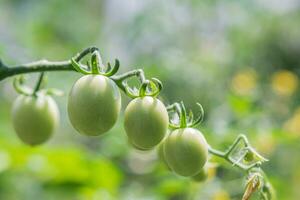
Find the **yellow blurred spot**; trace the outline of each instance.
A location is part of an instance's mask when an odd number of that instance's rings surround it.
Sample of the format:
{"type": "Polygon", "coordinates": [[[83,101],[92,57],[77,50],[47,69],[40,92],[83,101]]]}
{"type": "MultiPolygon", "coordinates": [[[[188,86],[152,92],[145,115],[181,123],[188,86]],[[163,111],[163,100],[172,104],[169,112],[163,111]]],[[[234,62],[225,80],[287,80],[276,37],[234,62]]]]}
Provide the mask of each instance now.
{"type": "Polygon", "coordinates": [[[221,190],[217,192],[216,192],[213,197],[213,200],[230,200],[230,196],[229,196],[228,192],[224,191],[225,190],[221,190]]]}
{"type": "Polygon", "coordinates": [[[257,79],[257,75],[255,71],[252,69],[248,69],[241,71],[234,75],[234,76],[231,82],[231,87],[233,91],[237,94],[242,95],[250,95],[254,90],[256,86],[257,79]]]}
{"type": "Polygon", "coordinates": [[[285,122],[284,126],[284,130],[288,131],[289,132],[293,135],[296,136],[300,136],[300,106],[295,112],[291,118],[285,122]]]}
{"type": "Polygon", "coordinates": [[[215,177],[216,173],[216,171],[217,165],[212,163],[208,163],[207,166],[208,164],[207,172],[208,176],[207,174],[208,179],[213,179],[215,177]]]}
{"type": "Polygon", "coordinates": [[[257,147],[258,152],[262,152],[265,155],[270,155],[275,149],[276,142],[272,134],[260,134],[257,138],[257,144],[256,149],[257,147]]]}
{"type": "Polygon", "coordinates": [[[297,76],[293,73],[289,71],[285,70],[281,70],[277,72],[275,72],[272,76],[272,88],[276,94],[283,96],[289,96],[293,94],[297,88],[298,84],[299,81],[297,76]]]}

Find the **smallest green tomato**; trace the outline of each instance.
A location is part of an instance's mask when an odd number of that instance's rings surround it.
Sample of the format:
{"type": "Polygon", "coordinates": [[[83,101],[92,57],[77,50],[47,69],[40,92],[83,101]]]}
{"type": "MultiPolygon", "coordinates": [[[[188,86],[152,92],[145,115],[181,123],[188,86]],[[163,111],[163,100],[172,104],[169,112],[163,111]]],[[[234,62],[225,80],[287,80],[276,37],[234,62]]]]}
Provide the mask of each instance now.
{"type": "Polygon", "coordinates": [[[21,95],[14,101],[12,111],[12,118],[13,126],[16,132],[18,137],[25,143],[33,146],[41,144],[47,141],[51,136],[55,130],[59,122],[59,111],[57,106],[53,98],[49,96],[39,92],[36,96],[29,96],[21,95]]]}
{"type": "Polygon", "coordinates": [[[203,181],[207,180],[208,176],[208,170],[206,166],[204,166],[200,171],[200,172],[193,176],[192,175],[192,180],[196,182],[205,182],[203,181]]]}
{"type": "Polygon", "coordinates": [[[169,120],[167,111],[163,103],[158,99],[154,97],[148,96],[136,98],[130,102],[125,111],[124,127],[130,142],[138,149],[146,150],[150,150],[161,142],[167,132],[169,120]]]}

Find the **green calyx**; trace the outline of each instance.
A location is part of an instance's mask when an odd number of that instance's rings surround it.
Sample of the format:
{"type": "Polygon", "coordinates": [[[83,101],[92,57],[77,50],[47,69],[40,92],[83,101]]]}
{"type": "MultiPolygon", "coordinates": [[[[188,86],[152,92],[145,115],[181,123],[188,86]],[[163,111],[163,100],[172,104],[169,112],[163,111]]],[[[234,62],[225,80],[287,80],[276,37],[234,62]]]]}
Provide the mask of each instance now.
{"type": "Polygon", "coordinates": [[[159,94],[163,87],[161,81],[155,78],[151,78],[150,80],[146,79],[142,70],[136,70],[124,74],[119,76],[114,76],[118,71],[120,64],[116,58],[114,67],[108,62],[106,68],[103,64],[102,59],[98,48],[91,48],[89,51],[91,54],[90,62],[89,60],[86,65],[79,62],[83,57],[74,56],[70,61],[74,69],[79,72],[85,75],[89,75],[91,74],[98,75],[102,75],[110,78],[117,84],[119,88],[125,92],[125,94],[131,98],[136,98],[140,97],[149,96],[155,97],[159,94]],[[127,80],[134,76],[138,78],[141,84],[139,88],[133,87],[132,89],[129,85],[127,80]]]}
{"type": "Polygon", "coordinates": [[[14,88],[17,92],[18,93],[27,96],[32,96],[37,97],[38,95],[38,94],[42,93],[46,95],[50,95],[61,96],[63,95],[63,92],[60,90],[53,88],[44,88],[46,84],[46,77],[44,76],[44,72],[42,72],[39,77],[34,89],[29,87],[25,85],[25,77],[22,75],[15,77],[13,83],[14,88]]]}
{"type": "Polygon", "coordinates": [[[117,72],[119,68],[120,64],[118,59],[115,59],[115,65],[112,67],[110,63],[108,61],[107,67],[104,66],[102,60],[100,53],[98,49],[93,49],[91,56],[90,62],[87,62],[87,65],[84,65],[79,62],[74,58],[76,57],[71,58],[71,63],[75,70],[85,75],[89,74],[102,75],[108,77],[112,76],[117,73],[117,72]]]}
{"type": "Polygon", "coordinates": [[[149,96],[155,97],[159,94],[163,87],[161,81],[155,78],[151,78],[150,80],[144,80],[141,84],[140,88],[139,89],[135,88],[132,89],[125,80],[124,85],[126,95],[127,95],[132,98],[136,98],[140,97],[149,96]]]}
{"type": "Polygon", "coordinates": [[[194,127],[201,123],[203,121],[204,115],[204,111],[202,106],[200,103],[196,103],[199,108],[200,109],[198,117],[195,119],[194,120],[194,115],[192,111],[190,110],[188,114],[187,113],[184,103],[181,101],[182,102],[178,103],[177,102],[167,107],[167,109],[170,114],[175,113],[175,116],[178,118],[174,119],[176,117],[171,118],[170,119],[169,127],[172,129],[178,129],[183,128],[194,127]]]}
{"type": "Polygon", "coordinates": [[[151,78],[153,79],[147,80],[140,86],[139,93],[139,97],[150,96],[155,97],[159,94],[163,87],[161,81],[155,78],[151,78]]]}

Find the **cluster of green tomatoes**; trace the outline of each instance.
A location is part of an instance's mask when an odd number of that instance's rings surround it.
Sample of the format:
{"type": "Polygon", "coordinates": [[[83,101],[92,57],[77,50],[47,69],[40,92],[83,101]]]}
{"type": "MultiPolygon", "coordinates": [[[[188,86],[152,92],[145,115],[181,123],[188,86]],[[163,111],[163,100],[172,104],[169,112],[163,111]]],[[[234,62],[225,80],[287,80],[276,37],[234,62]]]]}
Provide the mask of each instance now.
{"type": "MultiPolygon", "coordinates": [[[[133,99],[127,106],[125,110],[124,121],[124,127],[129,141],[134,148],[144,151],[157,147],[160,157],[166,164],[170,170],[179,175],[187,177],[194,177],[200,181],[205,176],[205,165],[208,159],[208,145],[205,138],[201,132],[194,127],[202,121],[203,117],[203,110],[200,104],[201,113],[197,119],[193,118],[192,114],[187,115],[183,103],[176,103],[166,107],[157,97],[162,87],[161,83],[157,79],[143,80],[138,90],[129,90],[123,78],[118,79],[113,75],[117,72],[119,65],[118,61],[114,67],[108,67],[104,72],[99,52],[95,51],[91,57],[91,61],[86,67],[72,58],[72,64],[76,70],[85,74],[75,82],[69,93],[67,106],[69,119],[73,127],[80,133],[87,136],[99,136],[104,134],[110,130],[115,124],[121,111],[121,101],[120,86],[133,99]],[[172,112],[177,118],[171,117],[172,112]]],[[[23,142],[32,146],[42,144],[50,138],[59,122],[59,111],[57,106],[51,95],[58,92],[52,89],[41,89],[41,77],[35,89],[27,88],[23,83],[23,79],[19,77],[14,82],[15,87],[20,94],[13,104],[12,115],[13,126],[18,136],[23,142]]]]}

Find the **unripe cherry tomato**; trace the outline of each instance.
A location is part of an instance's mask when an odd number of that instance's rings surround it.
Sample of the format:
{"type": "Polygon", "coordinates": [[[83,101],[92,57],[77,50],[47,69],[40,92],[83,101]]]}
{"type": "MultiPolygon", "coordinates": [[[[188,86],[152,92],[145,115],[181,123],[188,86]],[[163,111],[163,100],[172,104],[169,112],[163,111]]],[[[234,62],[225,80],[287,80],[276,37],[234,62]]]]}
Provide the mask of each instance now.
{"type": "Polygon", "coordinates": [[[85,75],[75,82],[70,92],[68,100],[68,113],[70,121],[73,126],[79,133],[90,136],[95,136],[100,135],[106,132],[112,128],[116,122],[120,112],[121,106],[121,98],[119,90],[116,84],[110,79],[104,76],[100,75],[85,75]]]}
{"type": "Polygon", "coordinates": [[[164,137],[167,131],[168,125],[168,120],[169,120],[167,111],[164,105],[161,101],[156,98],[148,96],[140,97],[136,98],[130,102],[125,111],[124,127],[129,140],[132,144],[140,149],[148,150],[159,144],[164,137]]]}
{"type": "Polygon", "coordinates": [[[204,166],[196,175],[192,176],[192,179],[197,182],[204,182],[208,177],[208,169],[204,166]]]}
{"type": "Polygon", "coordinates": [[[170,133],[170,134],[165,141],[164,146],[164,155],[169,167],[177,174],[183,176],[193,176],[200,172],[203,167],[207,161],[208,153],[208,146],[206,140],[200,131],[193,128],[183,128],[181,129],[177,129],[170,133]]]}
{"type": "Polygon", "coordinates": [[[21,95],[14,101],[12,111],[12,118],[13,126],[19,138],[25,143],[31,145],[37,145],[43,143],[48,140],[53,133],[58,124],[59,120],[59,111],[57,106],[54,100],[49,96],[48,96],[41,93],[36,96],[29,96],[21,95]]]}

